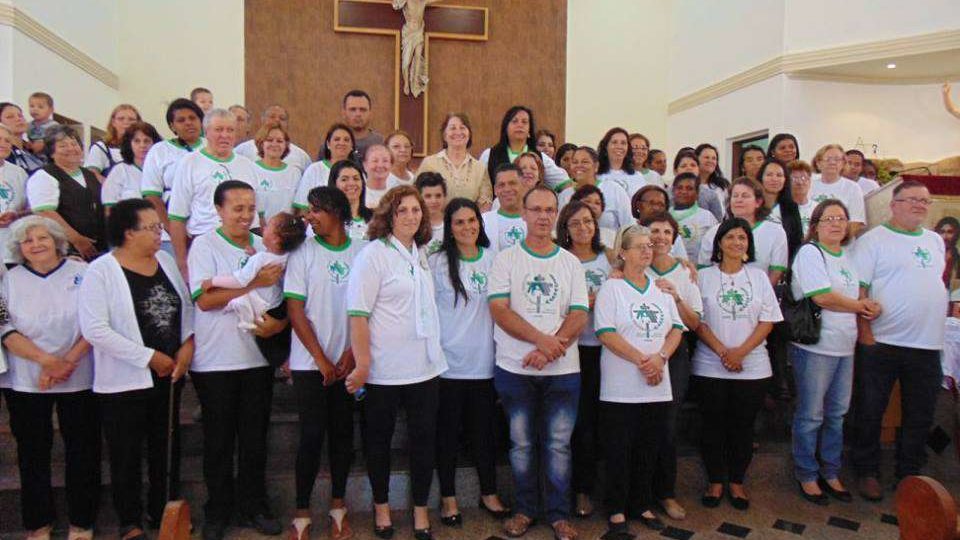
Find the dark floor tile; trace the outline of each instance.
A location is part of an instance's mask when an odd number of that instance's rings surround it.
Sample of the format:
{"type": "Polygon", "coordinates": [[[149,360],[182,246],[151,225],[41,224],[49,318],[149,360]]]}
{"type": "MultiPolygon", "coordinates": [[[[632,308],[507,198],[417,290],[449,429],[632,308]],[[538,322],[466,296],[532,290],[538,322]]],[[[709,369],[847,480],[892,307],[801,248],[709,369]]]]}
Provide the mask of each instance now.
{"type": "Polygon", "coordinates": [[[660,536],[671,539],[676,540],[688,540],[694,536],[694,532],[687,530],[669,526],[661,532],[660,536]]]}
{"type": "Polygon", "coordinates": [[[721,533],[740,538],[746,538],[751,531],[750,528],[725,522],[718,527],[717,531],[721,533]]]}
{"type": "Polygon", "coordinates": [[[856,532],[859,530],[860,526],[859,522],[835,516],[833,516],[828,519],[827,524],[831,526],[856,532]]]}
{"type": "Polygon", "coordinates": [[[806,527],[804,524],[796,523],[788,521],[781,519],[779,519],[774,523],[773,528],[776,529],[781,530],[799,535],[803,534],[806,527]]]}
{"type": "Polygon", "coordinates": [[[941,426],[937,425],[929,432],[927,439],[927,443],[937,454],[941,454],[951,441],[951,439],[949,435],[941,426]]]}
{"type": "Polygon", "coordinates": [[[891,525],[898,526],[898,520],[897,516],[891,514],[883,513],[880,518],[881,522],[891,525]]]}

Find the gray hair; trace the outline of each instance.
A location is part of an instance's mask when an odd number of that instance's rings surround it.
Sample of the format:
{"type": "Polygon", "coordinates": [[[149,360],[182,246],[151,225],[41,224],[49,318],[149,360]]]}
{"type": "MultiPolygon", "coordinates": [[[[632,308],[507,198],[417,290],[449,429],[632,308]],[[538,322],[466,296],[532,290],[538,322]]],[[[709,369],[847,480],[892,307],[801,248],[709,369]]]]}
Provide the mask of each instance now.
{"type": "Polygon", "coordinates": [[[631,224],[623,227],[619,230],[614,243],[617,254],[616,267],[622,270],[625,262],[621,256],[622,252],[632,246],[634,239],[644,236],[649,238],[651,233],[648,227],[637,224],[631,224]]]}
{"type": "Polygon", "coordinates": [[[278,108],[282,110],[285,115],[289,116],[288,110],[283,106],[279,104],[273,103],[275,104],[271,104],[264,108],[261,114],[261,120],[264,121],[267,119],[268,114],[271,109],[278,108]]]}
{"type": "Polygon", "coordinates": [[[59,223],[47,217],[36,215],[31,215],[15,221],[11,224],[6,246],[15,263],[21,264],[25,262],[20,246],[26,239],[28,233],[32,228],[42,227],[53,237],[58,254],[65,257],[69,251],[70,245],[65,232],[59,223]]]}
{"type": "Polygon", "coordinates": [[[236,109],[241,109],[249,115],[250,111],[244,106],[240,104],[234,104],[234,105],[229,106],[228,111],[232,112],[236,109]]]}
{"type": "Polygon", "coordinates": [[[214,108],[203,116],[203,127],[205,131],[209,130],[210,124],[214,118],[227,118],[236,121],[236,118],[234,114],[228,110],[220,108],[214,108]]]}
{"type": "Polygon", "coordinates": [[[56,143],[67,138],[73,138],[82,148],[83,144],[79,133],[73,127],[66,125],[55,125],[46,129],[44,137],[44,151],[48,158],[52,159],[53,154],[55,149],[56,143]]]}

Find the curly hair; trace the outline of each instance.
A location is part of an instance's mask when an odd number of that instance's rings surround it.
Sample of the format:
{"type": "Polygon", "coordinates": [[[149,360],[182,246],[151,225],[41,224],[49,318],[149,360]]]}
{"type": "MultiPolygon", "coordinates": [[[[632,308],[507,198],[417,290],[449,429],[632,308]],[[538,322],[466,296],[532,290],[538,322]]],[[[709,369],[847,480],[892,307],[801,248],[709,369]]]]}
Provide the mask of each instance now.
{"type": "Polygon", "coordinates": [[[409,197],[414,197],[420,206],[422,214],[421,221],[417,231],[413,237],[417,245],[426,245],[432,237],[432,229],[428,217],[429,213],[425,203],[416,188],[412,186],[397,186],[387,191],[382,197],[368,225],[367,234],[370,241],[387,238],[393,233],[394,217],[403,199],[409,197]]]}

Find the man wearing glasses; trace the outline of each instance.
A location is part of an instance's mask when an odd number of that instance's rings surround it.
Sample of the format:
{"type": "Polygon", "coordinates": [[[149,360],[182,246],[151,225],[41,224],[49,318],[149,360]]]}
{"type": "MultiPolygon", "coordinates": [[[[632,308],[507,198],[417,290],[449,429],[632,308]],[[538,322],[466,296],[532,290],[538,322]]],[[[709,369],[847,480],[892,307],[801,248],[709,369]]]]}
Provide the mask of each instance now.
{"type": "Polygon", "coordinates": [[[899,380],[902,394],[902,424],[895,468],[896,479],[918,474],[925,461],[925,441],[933,420],[938,390],[942,377],[940,354],[943,347],[947,299],[947,292],[941,278],[945,263],[944,243],[937,234],[922,227],[932,203],[928,189],[920,182],[906,181],[893,190],[890,221],[871,230],[858,240],[854,250],[854,259],[860,272],[860,292],[879,302],[883,309],[882,315],[871,321],[858,317],[858,339],[860,346],[855,367],[858,403],[856,408],[852,460],[859,482],[859,492],[866,500],[879,501],[884,493],[879,481],[881,421],[895,382],[899,380]]]}

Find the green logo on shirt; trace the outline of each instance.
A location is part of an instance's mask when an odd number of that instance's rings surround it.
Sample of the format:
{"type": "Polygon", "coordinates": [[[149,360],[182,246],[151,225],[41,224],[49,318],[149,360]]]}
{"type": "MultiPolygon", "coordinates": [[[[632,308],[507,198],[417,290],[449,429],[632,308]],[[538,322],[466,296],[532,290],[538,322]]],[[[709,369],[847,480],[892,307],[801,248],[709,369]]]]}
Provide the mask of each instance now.
{"type": "Polygon", "coordinates": [[[346,282],[348,276],[350,271],[350,267],[348,263],[338,260],[337,260],[326,266],[332,283],[338,285],[346,282]]]}
{"type": "Polygon", "coordinates": [[[849,270],[845,268],[841,268],[840,274],[843,279],[845,285],[848,286],[855,284],[855,280],[854,280],[852,275],[849,270]]]}
{"type": "Polygon", "coordinates": [[[0,184],[0,199],[5,201],[9,201],[14,198],[15,192],[14,188],[8,185],[4,184],[0,184]]]}
{"type": "Polygon", "coordinates": [[[680,230],[680,234],[682,238],[687,239],[691,239],[693,236],[693,232],[689,226],[687,225],[681,225],[680,230]]]}
{"type": "Polygon", "coordinates": [[[819,194],[813,198],[813,201],[818,204],[823,201],[828,199],[830,196],[826,194],[819,194]]]}
{"type": "Polygon", "coordinates": [[[730,315],[734,321],[738,314],[745,310],[749,305],[752,300],[752,291],[747,289],[734,286],[731,288],[725,288],[721,287],[717,294],[717,302],[721,310],[730,315]]]}
{"type": "Polygon", "coordinates": [[[607,273],[602,270],[587,270],[585,273],[586,282],[590,292],[595,293],[602,285],[607,278],[607,273]]]}
{"type": "Polygon", "coordinates": [[[260,180],[260,187],[265,190],[270,188],[271,186],[271,182],[267,179],[265,178],[260,180]]]}
{"type": "Polygon", "coordinates": [[[506,243],[510,245],[514,245],[521,241],[525,238],[525,234],[522,228],[518,226],[512,226],[505,234],[506,243]]]}
{"type": "Polygon", "coordinates": [[[922,248],[918,246],[913,252],[912,254],[916,260],[919,267],[922,268],[929,268],[932,264],[932,259],[929,251],[922,248]]]}
{"type": "Polygon", "coordinates": [[[212,177],[215,179],[221,182],[227,179],[227,175],[225,175],[222,171],[218,171],[214,173],[213,172],[212,177]]]}
{"type": "Polygon", "coordinates": [[[428,250],[428,254],[432,254],[440,251],[441,246],[443,241],[437,240],[432,240],[428,245],[427,252],[428,250]]]}
{"type": "Polygon", "coordinates": [[[478,294],[482,294],[486,293],[488,285],[488,279],[487,274],[476,270],[470,272],[469,279],[470,287],[478,294]]]}
{"type": "Polygon", "coordinates": [[[651,336],[651,331],[654,331],[662,327],[664,323],[664,314],[661,308],[655,304],[643,302],[639,304],[631,304],[630,311],[633,315],[632,320],[635,326],[645,333],[645,338],[649,339],[651,336]]]}
{"type": "Polygon", "coordinates": [[[535,313],[541,313],[546,306],[553,303],[557,299],[559,291],[559,285],[556,277],[551,274],[536,274],[534,275],[528,275],[524,280],[525,294],[529,302],[535,305],[535,313]]]}

